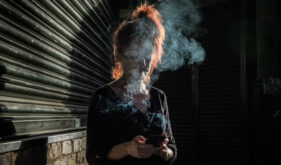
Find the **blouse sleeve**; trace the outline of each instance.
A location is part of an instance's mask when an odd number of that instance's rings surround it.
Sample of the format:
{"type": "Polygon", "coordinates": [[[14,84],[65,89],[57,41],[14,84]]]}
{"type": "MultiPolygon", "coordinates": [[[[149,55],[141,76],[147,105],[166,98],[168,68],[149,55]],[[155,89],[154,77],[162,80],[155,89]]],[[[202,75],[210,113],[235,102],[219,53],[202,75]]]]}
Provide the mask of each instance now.
{"type": "Polygon", "coordinates": [[[100,115],[101,108],[105,108],[102,102],[102,95],[97,92],[95,92],[91,97],[90,103],[88,108],[87,129],[86,151],[86,158],[89,165],[93,165],[107,164],[106,162],[110,160],[107,157],[107,155],[113,146],[110,142],[109,138],[108,131],[111,131],[108,128],[108,124],[107,120],[100,115]]]}
{"type": "Polygon", "coordinates": [[[176,162],[177,156],[177,149],[175,140],[173,134],[171,126],[170,118],[169,114],[169,110],[168,107],[166,94],[163,91],[163,105],[166,121],[167,121],[166,128],[165,132],[169,135],[168,136],[169,141],[167,145],[173,152],[174,153],[172,158],[168,161],[164,163],[168,165],[174,164],[175,160],[176,162]]]}

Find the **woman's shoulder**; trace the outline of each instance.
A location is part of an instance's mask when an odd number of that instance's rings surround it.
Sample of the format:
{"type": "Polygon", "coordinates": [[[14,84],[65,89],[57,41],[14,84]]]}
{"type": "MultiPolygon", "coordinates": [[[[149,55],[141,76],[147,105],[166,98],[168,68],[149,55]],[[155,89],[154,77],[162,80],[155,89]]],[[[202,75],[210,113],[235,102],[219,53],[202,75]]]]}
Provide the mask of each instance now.
{"type": "Polygon", "coordinates": [[[152,86],[151,89],[152,91],[162,94],[164,94],[164,91],[163,90],[158,88],[154,86],[152,86]]]}
{"type": "Polygon", "coordinates": [[[100,86],[93,91],[91,95],[91,101],[90,99],[91,104],[98,104],[103,107],[104,105],[104,107],[109,106],[115,102],[115,100],[114,96],[112,92],[107,84],[100,86]]]}
{"type": "Polygon", "coordinates": [[[151,92],[154,94],[158,95],[162,97],[165,97],[165,92],[163,90],[153,86],[151,88],[151,92]]]}
{"type": "Polygon", "coordinates": [[[91,98],[97,97],[101,97],[102,96],[104,97],[109,96],[110,98],[111,94],[110,91],[108,87],[109,87],[108,84],[103,84],[105,85],[100,86],[94,90],[93,90],[91,94],[91,98]]]}

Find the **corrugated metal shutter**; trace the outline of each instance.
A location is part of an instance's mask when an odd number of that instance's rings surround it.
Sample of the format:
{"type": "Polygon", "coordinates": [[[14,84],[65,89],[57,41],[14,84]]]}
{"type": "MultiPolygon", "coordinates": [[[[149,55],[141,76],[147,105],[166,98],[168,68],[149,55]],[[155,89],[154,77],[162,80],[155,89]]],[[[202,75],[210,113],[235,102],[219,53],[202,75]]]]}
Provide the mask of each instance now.
{"type": "Polygon", "coordinates": [[[199,124],[199,165],[221,164],[234,165],[242,164],[242,156],[243,152],[242,145],[243,132],[242,125],[242,116],[241,109],[242,105],[241,100],[240,67],[240,57],[241,45],[240,41],[241,31],[241,5],[244,3],[229,2],[221,2],[214,5],[202,8],[204,21],[203,25],[208,31],[208,35],[202,39],[202,44],[206,51],[207,57],[202,66],[199,67],[199,124]]]}
{"type": "Polygon", "coordinates": [[[50,0],[38,1],[22,0],[18,1],[8,0],[6,1],[0,1],[0,65],[1,73],[0,84],[0,122],[1,128],[0,139],[4,139],[26,135],[33,135],[79,129],[85,129],[88,102],[91,94],[96,88],[110,81],[110,73],[111,67],[109,64],[111,53],[111,33],[108,28],[114,18],[109,2],[106,0],[60,1],[50,0]]]}
{"type": "Polygon", "coordinates": [[[192,95],[191,86],[192,88],[191,79],[191,69],[185,68],[187,67],[183,67],[175,71],[169,71],[161,73],[159,80],[153,85],[161,89],[166,93],[170,115],[170,119],[178,150],[178,156],[177,160],[175,164],[179,165],[194,164],[194,143],[193,139],[194,135],[193,118],[192,103],[192,95]]]}

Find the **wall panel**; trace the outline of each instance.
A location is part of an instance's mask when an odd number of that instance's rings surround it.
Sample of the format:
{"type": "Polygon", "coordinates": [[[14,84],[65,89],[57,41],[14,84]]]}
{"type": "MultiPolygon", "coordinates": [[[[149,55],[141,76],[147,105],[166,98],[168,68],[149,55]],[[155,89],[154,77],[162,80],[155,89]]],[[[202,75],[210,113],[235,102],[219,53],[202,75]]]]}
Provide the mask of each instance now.
{"type": "Polygon", "coordinates": [[[90,95],[96,88],[111,80],[110,70],[111,42],[111,32],[109,28],[114,17],[111,8],[111,4],[106,0],[68,1],[39,1],[21,0],[19,1],[11,0],[0,1],[0,109],[0,123],[1,127],[0,140],[4,140],[8,139],[41,134],[59,132],[69,130],[86,129],[86,122],[87,108],[90,95]]]}

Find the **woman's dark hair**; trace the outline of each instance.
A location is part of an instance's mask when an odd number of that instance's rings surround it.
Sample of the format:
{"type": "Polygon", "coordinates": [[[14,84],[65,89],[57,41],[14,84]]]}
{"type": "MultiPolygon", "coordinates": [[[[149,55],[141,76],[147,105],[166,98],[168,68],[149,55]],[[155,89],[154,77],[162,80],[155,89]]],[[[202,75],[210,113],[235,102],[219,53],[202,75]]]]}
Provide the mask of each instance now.
{"type": "Polygon", "coordinates": [[[129,46],[131,42],[137,39],[144,40],[151,40],[154,46],[152,53],[152,64],[151,69],[148,75],[148,82],[150,81],[150,77],[154,69],[161,60],[163,53],[162,47],[165,36],[165,31],[163,26],[161,17],[159,13],[153,6],[154,5],[149,5],[145,3],[134,10],[129,20],[125,21],[118,27],[114,33],[113,38],[113,56],[115,64],[113,69],[112,74],[113,79],[118,79],[122,76],[123,72],[122,67],[120,61],[122,55],[127,46],[129,46]],[[141,25],[140,23],[141,20],[141,25]]]}

